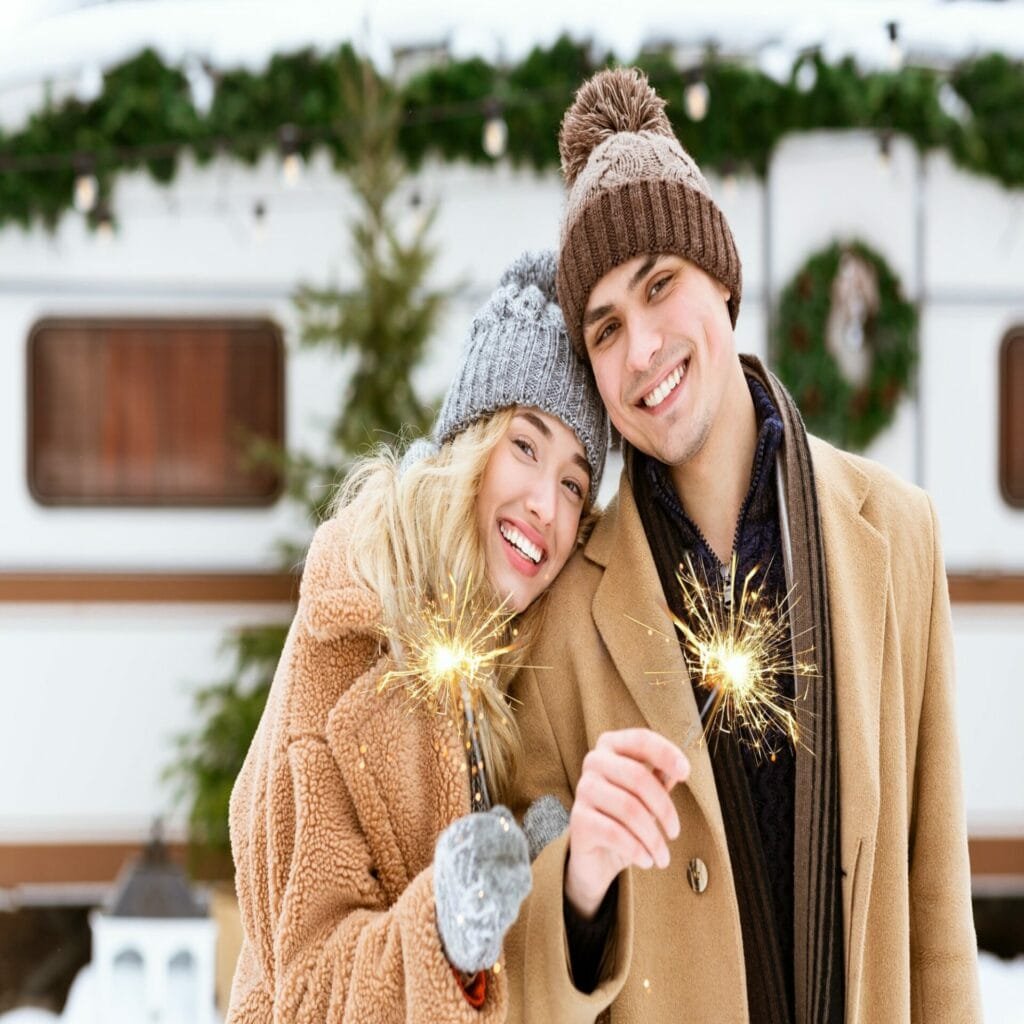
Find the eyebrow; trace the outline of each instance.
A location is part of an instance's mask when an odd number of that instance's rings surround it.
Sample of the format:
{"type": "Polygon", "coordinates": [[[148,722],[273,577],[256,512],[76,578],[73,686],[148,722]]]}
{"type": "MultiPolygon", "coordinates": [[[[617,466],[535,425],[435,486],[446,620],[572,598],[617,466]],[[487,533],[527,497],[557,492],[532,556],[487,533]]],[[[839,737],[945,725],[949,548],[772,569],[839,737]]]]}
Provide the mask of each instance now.
{"type": "MultiPolygon", "coordinates": [[[[545,438],[549,440],[553,437],[552,432],[543,419],[536,414],[525,409],[517,414],[533,425],[545,438]]],[[[589,463],[582,455],[575,453],[572,460],[587,472],[588,482],[591,478],[591,469],[589,463]]]]}
{"type": "Polygon", "coordinates": [[[545,438],[550,440],[553,436],[551,431],[547,424],[538,416],[532,412],[524,410],[518,413],[521,417],[525,419],[538,429],[545,438]]]}
{"type": "MultiPolygon", "coordinates": [[[[627,285],[627,291],[632,292],[638,284],[663,257],[664,254],[650,254],[644,262],[631,278],[627,285]]],[[[613,308],[609,303],[596,308],[585,314],[582,327],[587,328],[605,316],[613,308]]]]}
{"type": "Polygon", "coordinates": [[[591,481],[591,469],[589,464],[585,457],[577,453],[573,457],[573,461],[575,462],[587,473],[588,483],[591,481]]]}

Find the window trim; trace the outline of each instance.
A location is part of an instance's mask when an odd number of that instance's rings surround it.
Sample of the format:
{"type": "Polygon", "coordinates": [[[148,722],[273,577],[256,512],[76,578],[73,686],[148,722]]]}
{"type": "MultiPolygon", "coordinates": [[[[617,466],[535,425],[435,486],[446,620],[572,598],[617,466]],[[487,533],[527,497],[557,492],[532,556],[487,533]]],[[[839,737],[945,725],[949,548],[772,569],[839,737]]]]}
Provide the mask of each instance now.
{"type": "MultiPolygon", "coordinates": [[[[1010,402],[1011,396],[1010,365],[1010,350],[1013,345],[1020,345],[1023,353],[1018,357],[1024,362],[1024,323],[1016,323],[1006,332],[1000,345],[999,357],[998,384],[999,393],[998,412],[998,480],[1000,493],[1005,503],[1013,509],[1024,509],[1024,490],[1015,495],[1009,489],[1011,440],[1010,433],[1010,402]]],[[[1018,398],[1024,402],[1024,392],[1018,398]]]]}

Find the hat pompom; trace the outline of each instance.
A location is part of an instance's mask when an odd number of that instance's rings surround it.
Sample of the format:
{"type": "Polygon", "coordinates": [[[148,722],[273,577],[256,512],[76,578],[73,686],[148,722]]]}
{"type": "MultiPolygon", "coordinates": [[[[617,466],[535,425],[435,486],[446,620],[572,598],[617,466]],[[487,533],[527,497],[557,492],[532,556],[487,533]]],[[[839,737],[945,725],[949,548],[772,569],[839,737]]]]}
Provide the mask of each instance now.
{"type": "Polygon", "coordinates": [[[557,260],[553,250],[526,251],[514,261],[503,273],[499,282],[499,289],[512,285],[521,292],[531,286],[536,287],[548,303],[557,303],[556,283],[557,260]]]}
{"type": "Polygon", "coordinates": [[[649,84],[645,74],[635,67],[603,70],[590,78],[577,92],[574,102],[564,116],[559,133],[559,146],[562,170],[567,187],[571,188],[585,166],[592,151],[605,140],[620,132],[650,131],[671,138],[675,137],[670,123],[664,111],[665,102],[649,84]]]}

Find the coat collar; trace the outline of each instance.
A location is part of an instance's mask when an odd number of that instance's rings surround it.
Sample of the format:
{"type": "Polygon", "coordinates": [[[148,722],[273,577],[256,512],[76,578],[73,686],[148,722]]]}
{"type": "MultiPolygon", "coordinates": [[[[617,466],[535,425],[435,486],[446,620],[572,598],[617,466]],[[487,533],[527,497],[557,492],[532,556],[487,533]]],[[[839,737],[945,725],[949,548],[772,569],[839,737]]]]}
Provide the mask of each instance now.
{"type": "Polygon", "coordinates": [[[691,762],[691,775],[687,785],[727,857],[726,839],[708,747],[700,741],[701,724],[694,694],[628,478],[623,471],[617,498],[595,529],[584,550],[585,557],[606,568],[592,600],[592,616],[619,675],[647,723],[684,750],[691,762]]]}

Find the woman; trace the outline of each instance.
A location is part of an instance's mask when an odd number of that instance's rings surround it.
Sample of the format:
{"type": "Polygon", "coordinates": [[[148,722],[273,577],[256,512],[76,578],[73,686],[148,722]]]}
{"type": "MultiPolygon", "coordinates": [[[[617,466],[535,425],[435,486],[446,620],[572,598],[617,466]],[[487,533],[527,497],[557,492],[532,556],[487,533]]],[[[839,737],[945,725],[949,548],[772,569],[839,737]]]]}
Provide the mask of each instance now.
{"type": "MultiPolygon", "coordinates": [[[[497,955],[531,883],[526,838],[505,808],[471,814],[471,782],[479,778],[479,761],[467,767],[468,731],[461,716],[439,714],[410,702],[402,687],[381,685],[389,671],[402,668],[402,650],[393,638],[427,600],[440,598],[451,579],[475,588],[474,599],[516,612],[517,649],[527,647],[538,599],[569,558],[603,470],[608,428],[602,405],[587,371],[572,351],[554,296],[554,255],[521,256],[474,320],[464,358],[439,415],[434,449],[416,444],[400,465],[385,453],[364,460],[348,478],[332,519],[318,529],[306,560],[298,608],[261,722],[231,798],[231,835],[244,937],[227,1019],[233,1023],[503,1021],[508,999],[497,955]]],[[[501,795],[516,756],[517,735],[503,686],[513,667],[506,664],[480,695],[480,750],[491,792],[501,795]]]]}

